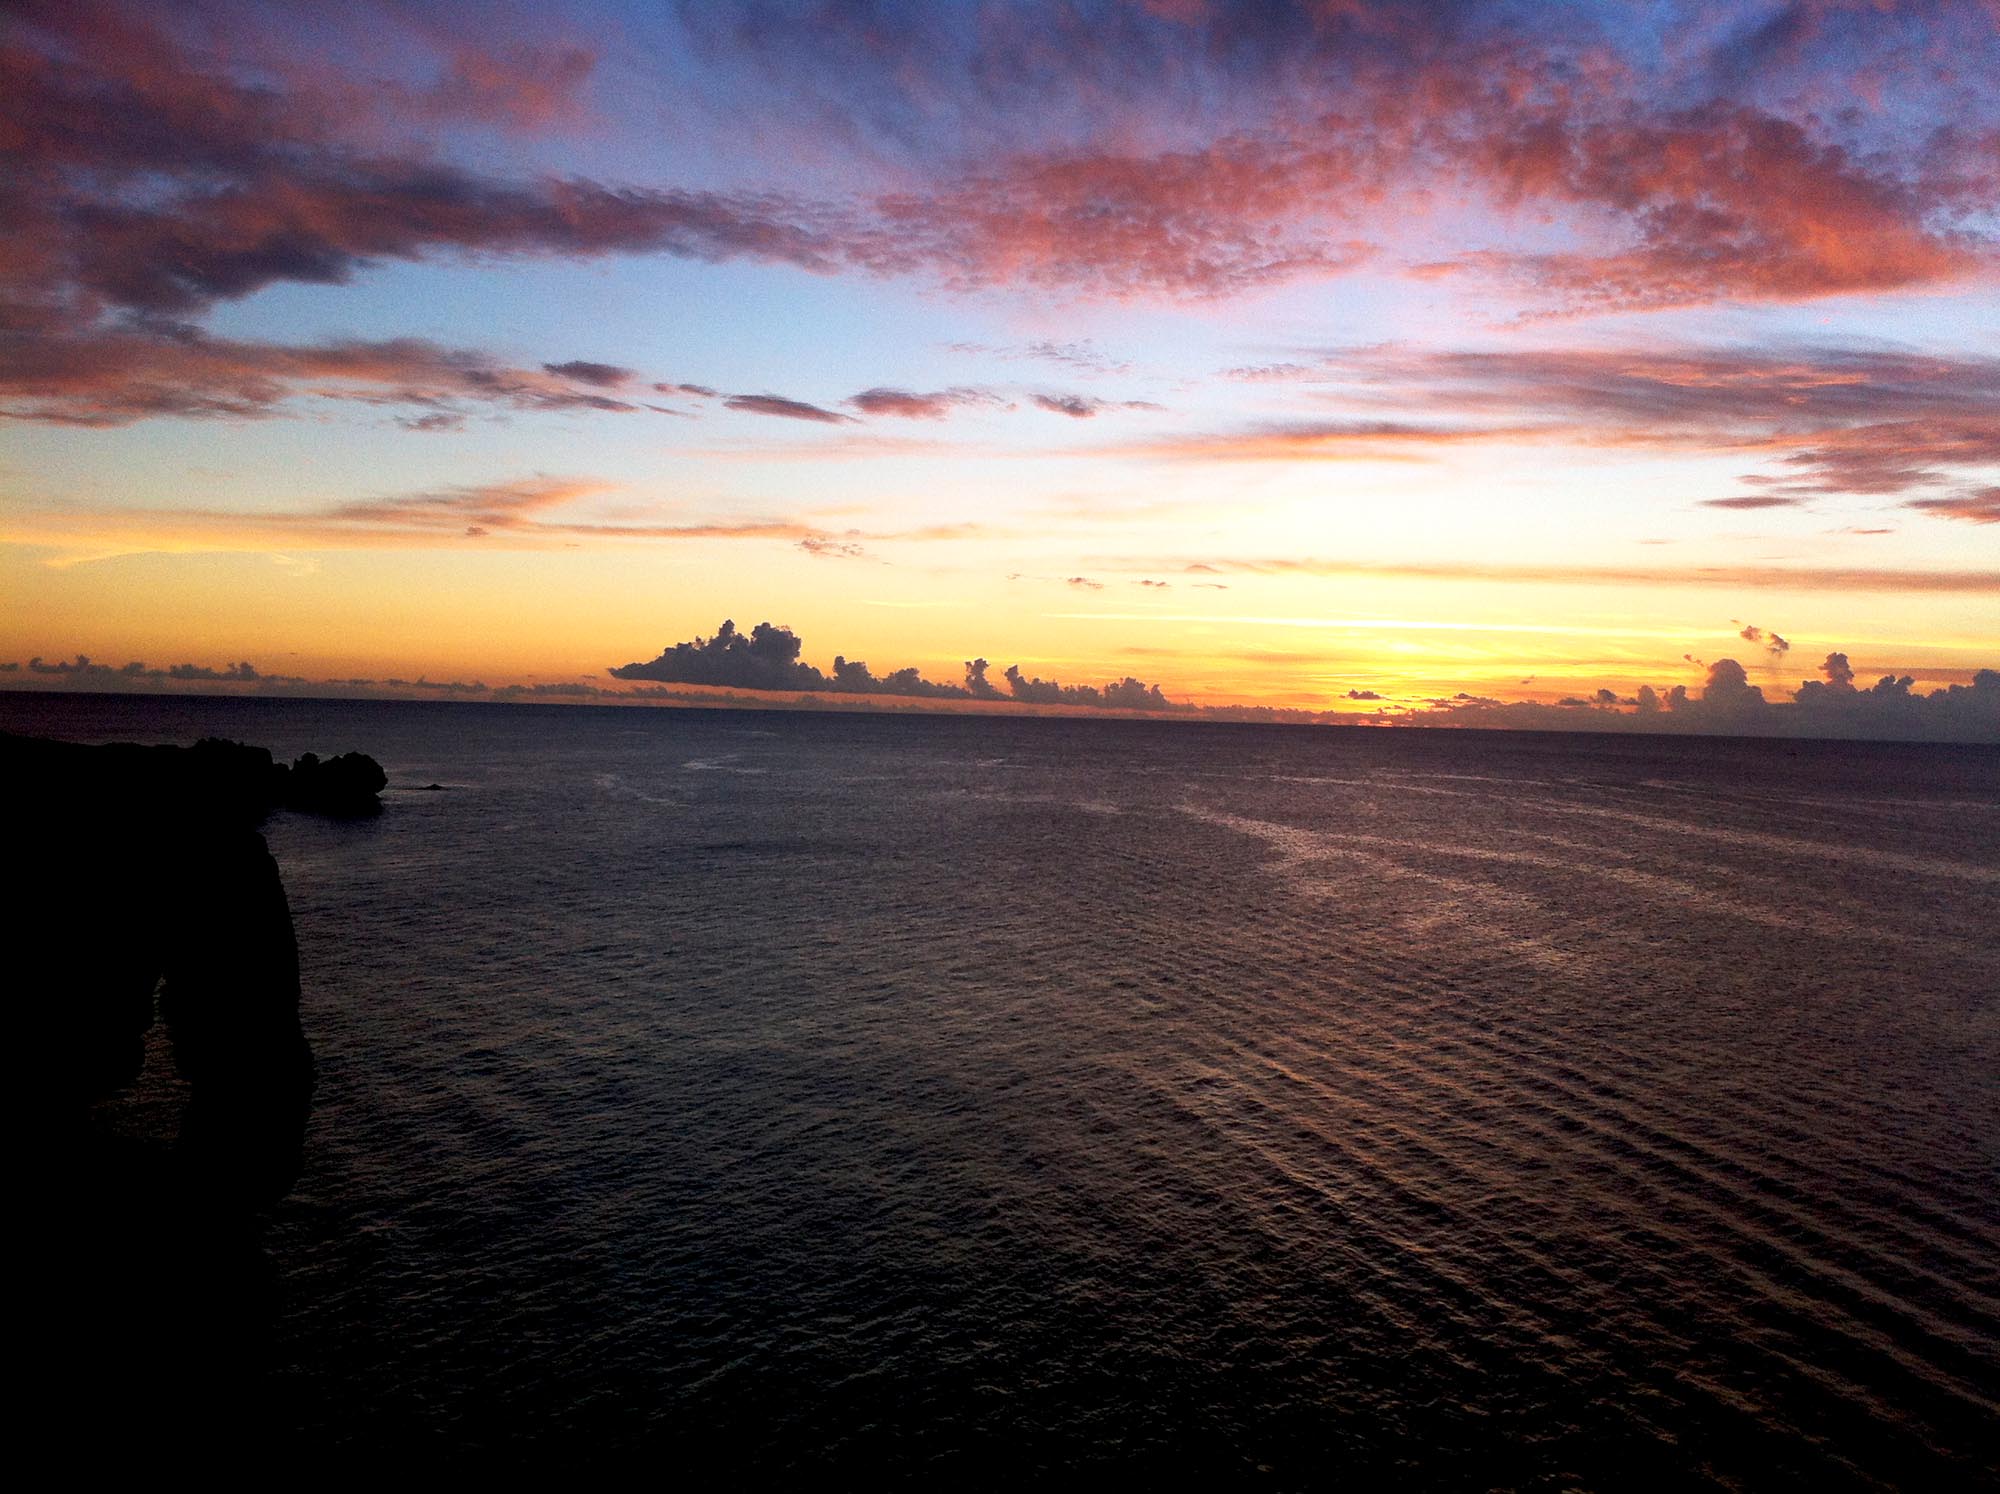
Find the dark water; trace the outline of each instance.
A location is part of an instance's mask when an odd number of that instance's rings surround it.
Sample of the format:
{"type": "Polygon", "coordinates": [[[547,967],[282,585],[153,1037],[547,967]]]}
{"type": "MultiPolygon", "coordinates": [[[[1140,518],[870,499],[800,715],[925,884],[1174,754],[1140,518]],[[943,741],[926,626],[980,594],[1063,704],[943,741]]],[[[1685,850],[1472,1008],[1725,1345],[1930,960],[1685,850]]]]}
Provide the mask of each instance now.
{"type": "Polygon", "coordinates": [[[303,948],[306,1023],[322,1069],[306,1177],[269,1232],[282,1292],[275,1358],[281,1403],[312,1446],[629,1449],[744,1468],[989,1478],[1064,1466],[1415,1486],[1952,1486],[1993,1480],[2000,1404],[2000,750],[1018,721],[8,696],[0,723],[84,739],[237,736],[280,751],[367,749],[399,785],[378,822],[271,821],[303,948]]]}

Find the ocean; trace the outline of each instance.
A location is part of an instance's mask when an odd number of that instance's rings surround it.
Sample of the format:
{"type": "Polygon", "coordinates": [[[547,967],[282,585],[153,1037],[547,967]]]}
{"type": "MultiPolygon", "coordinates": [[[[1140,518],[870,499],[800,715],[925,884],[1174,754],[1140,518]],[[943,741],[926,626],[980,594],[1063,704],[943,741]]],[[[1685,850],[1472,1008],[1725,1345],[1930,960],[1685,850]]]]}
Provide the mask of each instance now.
{"type": "MultiPolygon", "coordinates": [[[[89,741],[237,737],[279,753],[367,751],[391,777],[382,816],[355,824],[277,813],[265,828],[290,894],[319,1079],[303,1177],[264,1231],[276,1296],[266,1372],[285,1432],[329,1454],[656,1456],[655,1470],[976,1483],[1067,1470],[1357,1487],[1945,1487],[2000,1482],[2000,749],[1034,719],[42,695],[0,695],[0,728],[89,741]]],[[[136,1103],[162,1110],[172,1083],[151,1068],[136,1103]]]]}

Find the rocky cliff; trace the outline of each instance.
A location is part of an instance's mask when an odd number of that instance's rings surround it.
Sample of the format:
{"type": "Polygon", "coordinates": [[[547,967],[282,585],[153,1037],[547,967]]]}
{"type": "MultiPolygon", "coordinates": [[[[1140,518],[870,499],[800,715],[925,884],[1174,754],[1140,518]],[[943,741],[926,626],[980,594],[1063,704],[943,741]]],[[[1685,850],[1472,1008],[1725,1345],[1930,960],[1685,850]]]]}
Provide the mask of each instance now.
{"type": "Polygon", "coordinates": [[[240,1455],[279,1436],[287,1418],[274,1400],[266,1346],[276,1300],[271,1265],[260,1244],[262,1210],[289,1191],[299,1175],[315,1067],[300,1021],[299,959],[286,894],[259,826],[279,806],[354,816],[378,810],[382,771],[360,754],[283,766],[262,750],[213,740],[192,747],[82,746],[0,734],[11,890],[8,905],[12,1086],[25,1162],[15,1176],[24,1294],[15,1315],[23,1364],[30,1365],[29,1421],[70,1455],[112,1433],[103,1456],[137,1456],[156,1439],[198,1436],[240,1455]],[[131,1084],[141,1071],[158,1000],[186,1103],[147,1111],[161,1123],[137,1135],[104,1127],[97,1102],[131,1084]]]}

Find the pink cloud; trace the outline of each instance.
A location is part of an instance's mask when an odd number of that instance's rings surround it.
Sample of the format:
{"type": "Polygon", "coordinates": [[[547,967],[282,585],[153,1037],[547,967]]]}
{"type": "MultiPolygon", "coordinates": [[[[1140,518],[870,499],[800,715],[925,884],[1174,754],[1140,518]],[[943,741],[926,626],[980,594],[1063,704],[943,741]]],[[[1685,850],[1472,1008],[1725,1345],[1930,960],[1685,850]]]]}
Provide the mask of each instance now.
{"type": "Polygon", "coordinates": [[[25,338],[0,342],[0,416],[86,426],[115,426],[154,416],[257,418],[275,414],[298,398],[317,398],[414,407],[413,429],[449,429],[470,409],[631,413],[641,407],[609,392],[629,381],[626,371],[595,364],[506,365],[483,354],[412,338],[294,345],[209,337],[191,330],[168,336],[146,331],[88,331],[61,338],[25,338]]]}
{"type": "Polygon", "coordinates": [[[961,408],[998,405],[1005,402],[986,390],[958,387],[926,393],[879,386],[858,393],[846,402],[868,415],[931,420],[941,419],[961,408]]]}
{"type": "Polygon", "coordinates": [[[1979,524],[2000,523],[2000,486],[1990,486],[1977,490],[1958,494],[1910,500],[1906,506],[1935,516],[1958,519],[1979,524]]]}
{"type": "MultiPolygon", "coordinates": [[[[0,136],[13,171],[0,192],[0,327],[19,338],[90,343],[71,362],[131,352],[134,385],[173,356],[105,332],[112,320],[191,319],[280,283],[340,285],[384,262],[503,256],[579,259],[639,253],[924,280],[962,291],[1026,289],[1072,299],[1215,298],[1412,262],[1501,284],[1503,310],[1524,287],[1538,309],[1567,312],[1891,292],[1957,285],[1996,273],[2000,124],[1975,82],[2000,62],[1991,10],[1946,3],[1880,19],[1843,11],[1837,46],[1811,29],[1752,48],[1777,72],[1742,73],[1723,52],[1676,73],[1586,18],[1559,29],[1500,8],[1342,5],[1313,10],[1108,8],[1101,16],[985,14],[969,29],[918,13],[896,26],[835,12],[743,30],[684,16],[705,68],[738,84],[725,125],[761,142],[745,118],[761,112],[849,149],[852,169],[813,178],[808,193],[768,187],[770,150],[725,162],[753,185],[700,187],[504,169],[493,151],[452,157],[439,126],[541,136],[584,119],[596,54],[566,37],[418,30],[396,12],[402,72],[394,77],[247,12],[156,11],[83,1],[20,8],[0,49],[0,136]],[[1915,117],[1822,107],[1896,75],[1915,117]],[[909,117],[939,121],[914,144],[909,117]]],[[[1895,449],[1922,447],[1963,465],[1986,433],[1936,423],[1791,447],[1801,480],[1893,492],[1933,468],[1896,465],[1895,449]]],[[[261,392],[242,382],[177,401],[184,409],[269,407],[261,392]]],[[[881,412],[929,418],[939,396],[884,389],[881,412]]]]}
{"type": "Polygon", "coordinates": [[[852,424],[852,417],[798,400],[767,394],[734,395],[724,400],[725,406],[732,410],[801,421],[826,424],[852,424]]]}
{"type": "Polygon", "coordinates": [[[1761,348],[1613,347],[1473,353],[1391,347],[1353,349],[1234,372],[1238,378],[1308,380],[1326,386],[1325,400],[1351,409],[1422,408],[1437,417],[1436,426],[1354,419],[1264,425],[1158,443],[1165,454],[1234,460],[1422,453],[1425,446],[1484,441],[1539,441],[1746,457],[1774,464],[1741,479],[1757,491],[1706,500],[1706,506],[1739,511],[1793,506],[1810,494],[1907,494],[2000,466],[2000,359],[1971,355],[1925,355],[1879,347],[1814,346],[1761,348]]]}

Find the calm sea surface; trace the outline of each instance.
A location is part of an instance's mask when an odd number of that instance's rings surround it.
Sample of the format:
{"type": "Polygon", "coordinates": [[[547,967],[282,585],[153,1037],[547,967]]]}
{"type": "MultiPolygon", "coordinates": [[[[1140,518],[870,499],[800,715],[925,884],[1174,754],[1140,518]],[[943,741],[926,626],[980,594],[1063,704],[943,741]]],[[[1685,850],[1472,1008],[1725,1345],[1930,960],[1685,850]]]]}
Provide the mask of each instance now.
{"type": "Polygon", "coordinates": [[[266,826],[295,910],[320,1081],[305,1176],[267,1235],[281,1290],[273,1376],[304,1438],[330,1448],[654,1450],[663,1463],[977,1478],[1089,1465],[1306,1484],[1933,1487],[1992,1481],[2000,1438],[2000,750],[977,719],[0,695],[0,726],[84,740],[238,737],[287,754],[365,749],[394,784],[378,821],[349,825],[279,814],[266,826]]]}

